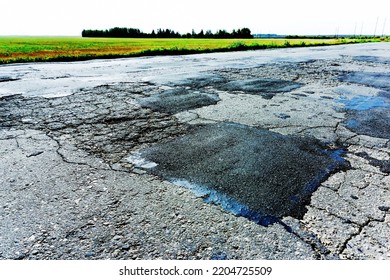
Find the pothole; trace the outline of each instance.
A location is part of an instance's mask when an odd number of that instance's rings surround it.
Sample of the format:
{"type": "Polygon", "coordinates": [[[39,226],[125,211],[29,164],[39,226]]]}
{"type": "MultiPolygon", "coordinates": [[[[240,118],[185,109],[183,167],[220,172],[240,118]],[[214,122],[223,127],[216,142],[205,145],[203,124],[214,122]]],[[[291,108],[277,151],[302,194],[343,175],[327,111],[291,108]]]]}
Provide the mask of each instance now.
{"type": "Polygon", "coordinates": [[[220,100],[217,94],[204,93],[200,91],[194,90],[188,90],[181,88],[177,88],[179,89],[168,90],[163,93],[144,98],[138,100],[138,103],[143,107],[149,108],[156,111],[173,114],[180,112],[205,106],[212,105],[216,104],[220,100]]]}
{"type": "Polygon", "coordinates": [[[201,88],[209,86],[213,86],[216,84],[226,82],[226,79],[217,74],[211,73],[193,73],[191,72],[187,73],[183,72],[179,74],[181,75],[175,74],[165,74],[157,76],[145,77],[143,80],[149,83],[160,85],[172,86],[173,87],[179,86],[182,87],[201,88]]]}
{"type": "Polygon", "coordinates": [[[225,84],[219,86],[220,89],[228,91],[242,91],[248,94],[260,95],[267,99],[271,99],[274,95],[278,93],[289,92],[295,89],[300,88],[304,84],[285,80],[274,79],[264,78],[255,78],[253,79],[249,79],[232,81],[225,84]]]}

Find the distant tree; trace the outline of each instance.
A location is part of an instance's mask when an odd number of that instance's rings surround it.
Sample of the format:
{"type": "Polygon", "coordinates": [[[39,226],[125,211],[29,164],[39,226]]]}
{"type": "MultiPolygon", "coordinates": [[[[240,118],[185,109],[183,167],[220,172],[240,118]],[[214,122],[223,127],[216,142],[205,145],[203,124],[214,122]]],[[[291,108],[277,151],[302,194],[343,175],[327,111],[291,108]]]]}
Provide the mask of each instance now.
{"type": "Polygon", "coordinates": [[[215,38],[221,38],[219,39],[228,38],[231,36],[229,36],[230,34],[225,30],[220,30],[215,34],[215,38]]]}
{"type": "Polygon", "coordinates": [[[127,28],[114,27],[114,28],[109,29],[108,34],[109,32],[109,37],[120,38],[126,38],[128,34],[127,28]]]}
{"type": "Polygon", "coordinates": [[[206,33],[202,30],[197,34],[194,29],[189,33],[182,35],[175,31],[170,29],[157,29],[157,33],[154,29],[150,34],[143,32],[136,28],[115,27],[107,30],[82,30],[82,37],[102,37],[125,38],[222,38],[254,38],[249,28],[233,29],[232,33],[230,33],[225,30],[219,30],[214,34],[209,30],[206,31],[206,33]]]}
{"type": "Polygon", "coordinates": [[[214,35],[213,34],[211,30],[207,30],[205,34],[205,38],[213,38],[214,35]]]}
{"type": "Polygon", "coordinates": [[[82,35],[84,37],[106,37],[107,33],[107,30],[83,30],[82,35]]]}
{"type": "MultiPolygon", "coordinates": [[[[231,34],[232,39],[233,38],[237,38],[239,33],[237,32],[236,31],[234,28],[231,34]]],[[[239,31],[241,30],[239,29],[238,29],[239,31]]]]}
{"type": "Polygon", "coordinates": [[[253,38],[253,35],[251,35],[251,30],[248,28],[241,28],[243,29],[239,29],[238,28],[236,37],[239,38],[253,38]]]}

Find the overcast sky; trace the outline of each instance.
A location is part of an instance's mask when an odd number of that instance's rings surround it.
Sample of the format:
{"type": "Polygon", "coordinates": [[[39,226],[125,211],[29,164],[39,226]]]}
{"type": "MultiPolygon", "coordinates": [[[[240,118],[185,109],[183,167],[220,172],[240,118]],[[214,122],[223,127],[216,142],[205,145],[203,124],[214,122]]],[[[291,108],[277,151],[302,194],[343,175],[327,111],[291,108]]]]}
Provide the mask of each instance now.
{"type": "Polygon", "coordinates": [[[230,30],[245,27],[251,28],[252,33],[268,33],[305,35],[312,34],[366,34],[375,35],[390,34],[390,0],[257,0],[240,0],[234,1],[224,0],[165,0],[161,1],[153,0],[46,0],[0,0],[0,35],[80,35],[83,29],[107,29],[113,27],[129,27],[138,28],[145,32],[150,32],[154,29],[167,28],[183,33],[189,32],[193,29],[198,33],[201,29],[215,31],[219,29],[230,30]]]}

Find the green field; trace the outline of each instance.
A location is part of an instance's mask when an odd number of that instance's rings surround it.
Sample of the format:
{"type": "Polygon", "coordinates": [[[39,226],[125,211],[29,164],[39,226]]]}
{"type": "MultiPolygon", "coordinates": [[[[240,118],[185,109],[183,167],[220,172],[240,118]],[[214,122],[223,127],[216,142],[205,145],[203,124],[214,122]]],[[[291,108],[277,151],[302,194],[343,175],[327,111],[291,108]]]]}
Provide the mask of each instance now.
{"type": "Polygon", "coordinates": [[[166,55],[187,54],[207,52],[216,52],[283,47],[293,47],[327,45],[364,42],[368,40],[350,39],[238,39],[131,39],[109,38],[91,38],[69,37],[0,37],[0,64],[24,62],[65,61],[69,61],[84,60],[98,58],[114,58],[153,55],[166,55]]]}

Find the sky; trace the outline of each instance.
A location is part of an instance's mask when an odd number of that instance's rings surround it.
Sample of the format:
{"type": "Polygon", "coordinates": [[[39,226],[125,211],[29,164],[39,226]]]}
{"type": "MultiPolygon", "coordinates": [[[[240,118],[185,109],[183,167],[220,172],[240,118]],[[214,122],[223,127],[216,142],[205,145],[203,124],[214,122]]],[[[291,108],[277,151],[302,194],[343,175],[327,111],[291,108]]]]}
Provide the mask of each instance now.
{"type": "Polygon", "coordinates": [[[0,0],[0,36],[9,35],[25,35],[36,36],[41,35],[80,36],[83,29],[108,29],[114,27],[125,27],[138,28],[144,32],[150,32],[154,29],[167,28],[183,33],[191,32],[193,28],[198,33],[201,29],[215,32],[220,29],[224,29],[230,32],[234,29],[246,27],[251,29],[252,34],[263,33],[269,33],[285,35],[333,35],[352,34],[359,35],[380,35],[385,34],[390,35],[390,1],[386,0],[260,0],[238,0],[234,1],[226,0],[167,0],[163,1],[151,0],[43,0],[0,0]]]}

